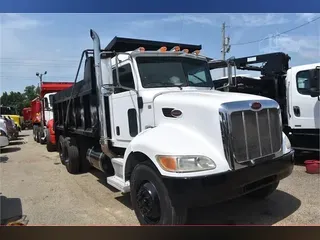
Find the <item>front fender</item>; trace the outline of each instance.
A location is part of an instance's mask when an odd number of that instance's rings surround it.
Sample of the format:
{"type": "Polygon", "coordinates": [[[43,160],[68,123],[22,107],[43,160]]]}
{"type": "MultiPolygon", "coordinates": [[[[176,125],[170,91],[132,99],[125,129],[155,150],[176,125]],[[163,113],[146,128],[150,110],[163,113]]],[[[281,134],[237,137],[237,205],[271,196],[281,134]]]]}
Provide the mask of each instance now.
{"type": "Polygon", "coordinates": [[[169,177],[176,177],[180,178],[189,177],[195,177],[209,175],[224,172],[231,170],[225,158],[223,149],[216,146],[211,143],[201,135],[194,129],[179,125],[170,123],[160,124],[159,126],[145,130],[135,137],[130,143],[126,150],[124,157],[124,161],[123,176],[125,176],[125,172],[128,156],[133,152],[139,152],[145,154],[154,164],[158,169],[161,175],[169,177]],[[216,168],[212,170],[182,173],[169,172],[162,169],[156,159],[156,155],[202,155],[210,158],[216,163],[216,168]]]}

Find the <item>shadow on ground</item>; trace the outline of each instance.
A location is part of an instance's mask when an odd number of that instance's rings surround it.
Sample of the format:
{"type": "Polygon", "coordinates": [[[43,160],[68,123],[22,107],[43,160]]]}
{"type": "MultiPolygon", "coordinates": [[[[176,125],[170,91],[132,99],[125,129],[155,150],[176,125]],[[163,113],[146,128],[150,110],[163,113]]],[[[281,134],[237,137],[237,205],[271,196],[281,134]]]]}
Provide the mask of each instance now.
{"type": "Polygon", "coordinates": [[[12,143],[11,141],[9,145],[11,146],[18,145],[22,145],[26,143],[22,141],[12,141],[12,143]]]}
{"type": "Polygon", "coordinates": [[[21,200],[20,198],[8,198],[2,195],[0,195],[0,208],[1,212],[0,216],[1,220],[1,225],[5,225],[10,222],[13,222],[19,220],[23,217],[22,205],[21,200]]]}
{"type": "Polygon", "coordinates": [[[258,201],[254,201],[244,197],[207,207],[190,209],[189,212],[187,224],[198,224],[231,225],[235,224],[240,225],[272,225],[284,219],[296,211],[301,206],[301,201],[293,196],[283,191],[277,190],[266,199],[258,201]]]}
{"type": "Polygon", "coordinates": [[[309,160],[320,160],[320,153],[310,152],[296,152],[295,155],[295,165],[302,166],[304,166],[304,161],[309,160]]]}
{"type": "Polygon", "coordinates": [[[4,147],[6,148],[2,148],[0,151],[0,153],[10,153],[15,152],[21,150],[21,148],[19,147],[4,147]]]}
{"type": "Polygon", "coordinates": [[[107,183],[106,179],[108,176],[104,173],[96,169],[92,168],[90,171],[90,173],[96,177],[98,182],[108,188],[110,191],[115,192],[119,192],[119,190],[118,190],[112,186],[107,183]]]}
{"type": "Polygon", "coordinates": [[[5,155],[6,156],[0,156],[0,163],[6,163],[7,162],[9,158],[5,155]]]}
{"type": "Polygon", "coordinates": [[[31,135],[21,135],[23,134],[19,135],[19,137],[23,138],[21,137],[27,137],[31,135]]]}

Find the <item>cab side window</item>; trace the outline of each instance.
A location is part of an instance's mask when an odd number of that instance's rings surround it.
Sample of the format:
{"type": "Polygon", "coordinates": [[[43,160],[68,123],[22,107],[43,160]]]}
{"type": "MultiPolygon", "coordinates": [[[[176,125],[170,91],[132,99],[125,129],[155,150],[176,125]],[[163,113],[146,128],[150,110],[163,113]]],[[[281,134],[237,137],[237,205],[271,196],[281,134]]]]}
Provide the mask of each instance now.
{"type": "Polygon", "coordinates": [[[297,89],[300,94],[305,95],[309,95],[310,93],[309,89],[310,79],[311,75],[309,70],[304,70],[306,71],[301,71],[297,73],[296,77],[297,85],[297,89]]]}
{"type": "MultiPolygon", "coordinates": [[[[135,88],[134,80],[132,71],[131,66],[129,63],[118,68],[119,72],[119,81],[122,86],[130,88],[135,88]]],[[[119,88],[115,88],[114,94],[115,92],[115,94],[127,91],[129,91],[130,90],[119,88]]],[[[117,82],[116,73],[116,69],[113,69],[113,80],[115,84],[117,82]]]]}

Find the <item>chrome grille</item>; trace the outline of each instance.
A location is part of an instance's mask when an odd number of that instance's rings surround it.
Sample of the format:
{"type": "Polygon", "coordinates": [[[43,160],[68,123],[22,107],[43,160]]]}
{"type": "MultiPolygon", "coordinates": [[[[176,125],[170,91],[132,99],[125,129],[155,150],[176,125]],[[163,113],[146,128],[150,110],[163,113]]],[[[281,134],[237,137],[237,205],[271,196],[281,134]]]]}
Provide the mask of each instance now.
{"type": "Polygon", "coordinates": [[[281,146],[281,133],[279,130],[280,121],[278,109],[264,109],[256,112],[249,110],[244,111],[232,112],[230,118],[231,122],[232,142],[234,156],[237,162],[242,162],[272,154],[280,150],[281,146]]]}
{"type": "Polygon", "coordinates": [[[259,111],[253,111],[249,106],[251,105],[251,101],[236,102],[222,104],[220,111],[220,120],[222,137],[226,158],[229,162],[229,164],[234,165],[232,162],[242,163],[257,159],[261,159],[267,156],[273,155],[278,155],[282,146],[282,126],[278,104],[274,101],[270,100],[262,100],[261,103],[263,108],[259,111]]]}

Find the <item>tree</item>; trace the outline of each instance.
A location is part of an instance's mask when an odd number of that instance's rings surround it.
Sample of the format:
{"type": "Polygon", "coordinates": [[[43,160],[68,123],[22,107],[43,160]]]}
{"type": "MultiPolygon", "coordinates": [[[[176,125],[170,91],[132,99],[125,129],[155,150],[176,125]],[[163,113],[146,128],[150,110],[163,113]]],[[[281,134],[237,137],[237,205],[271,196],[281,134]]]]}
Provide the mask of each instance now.
{"type": "Polygon", "coordinates": [[[0,103],[1,105],[11,107],[15,109],[16,114],[21,114],[23,108],[28,107],[30,107],[30,102],[39,95],[40,91],[39,87],[36,87],[33,85],[29,86],[26,86],[23,93],[19,92],[15,92],[11,91],[10,93],[4,92],[0,98],[0,103]]]}

